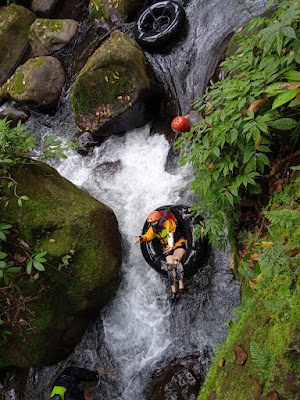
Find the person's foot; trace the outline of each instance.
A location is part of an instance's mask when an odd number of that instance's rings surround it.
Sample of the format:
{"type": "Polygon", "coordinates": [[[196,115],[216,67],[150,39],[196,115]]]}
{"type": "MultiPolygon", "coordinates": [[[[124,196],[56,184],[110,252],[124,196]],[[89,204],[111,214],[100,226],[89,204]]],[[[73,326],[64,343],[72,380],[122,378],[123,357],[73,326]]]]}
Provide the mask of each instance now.
{"type": "Polygon", "coordinates": [[[185,293],[185,289],[183,288],[184,289],[180,289],[177,291],[176,298],[177,299],[181,298],[184,294],[185,293]]]}
{"type": "Polygon", "coordinates": [[[176,300],[176,292],[171,292],[170,298],[169,299],[171,304],[173,304],[176,300]]]}

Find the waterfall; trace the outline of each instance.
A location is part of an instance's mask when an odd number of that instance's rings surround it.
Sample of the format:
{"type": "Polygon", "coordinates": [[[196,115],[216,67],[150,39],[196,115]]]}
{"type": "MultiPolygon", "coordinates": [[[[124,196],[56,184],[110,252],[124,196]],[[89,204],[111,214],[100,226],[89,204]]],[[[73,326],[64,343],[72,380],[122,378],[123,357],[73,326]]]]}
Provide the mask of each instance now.
{"type": "Polygon", "coordinates": [[[86,333],[72,355],[60,365],[39,371],[31,370],[27,391],[28,398],[36,397],[42,399],[48,398],[51,384],[58,370],[67,364],[83,365],[91,369],[102,365],[109,373],[101,378],[99,386],[93,389],[93,399],[143,399],[152,374],[158,369],[177,359],[183,359],[187,356],[197,356],[195,362],[208,366],[212,348],[219,342],[225,339],[227,333],[226,320],[232,317],[231,307],[239,304],[238,287],[228,266],[230,254],[214,249],[203,268],[193,277],[186,281],[187,294],[178,304],[170,305],[168,298],[170,290],[168,282],[148,265],[143,258],[139,246],[133,243],[135,235],[140,234],[146,215],[156,207],[167,204],[190,204],[193,199],[189,189],[192,177],[191,167],[178,167],[168,172],[165,167],[170,149],[170,145],[162,134],[151,132],[150,125],[141,128],[128,132],[124,135],[110,137],[99,147],[95,147],[86,158],[75,153],[69,154],[68,158],[55,163],[58,171],[65,177],[100,201],[112,208],[117,217],[123,240],[124,260],[122,267],[122,281],[114,299],[101,312],[99,320],[86,333]]]}

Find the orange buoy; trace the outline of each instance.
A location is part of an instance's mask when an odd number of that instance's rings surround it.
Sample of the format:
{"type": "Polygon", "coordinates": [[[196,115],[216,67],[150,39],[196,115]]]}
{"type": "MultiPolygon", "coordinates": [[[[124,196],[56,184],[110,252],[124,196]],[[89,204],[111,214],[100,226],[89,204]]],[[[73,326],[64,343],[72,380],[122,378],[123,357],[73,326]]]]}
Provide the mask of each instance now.
{"type": "Polygon", "coordinates": [[[189,131],[190,127],[190,125],[186,117],[180,116],[178,116],[174,118],[171,124],[171,127],[173,131],[177,133],[181,132],[185,132],[189,131]]]}

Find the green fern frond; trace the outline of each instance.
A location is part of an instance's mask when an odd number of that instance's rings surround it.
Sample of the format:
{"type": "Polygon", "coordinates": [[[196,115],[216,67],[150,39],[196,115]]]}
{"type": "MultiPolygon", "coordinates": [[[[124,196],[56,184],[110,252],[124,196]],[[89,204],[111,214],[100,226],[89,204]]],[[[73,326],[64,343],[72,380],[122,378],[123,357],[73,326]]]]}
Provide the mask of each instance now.
{"type": "Polygon", "coordinates": [[[265,378],[267,378],[268,374],[268,365],[270,361],[270,355],[267,351],[263,351],[255,341],[251,341],[250,345],[250,349],[251,355],[253,362],[257,368],[258,369],[257,373],[265,378]]]}
{"type": "Polygon", "coordinates": [[[294,226],[295,226],[295,224],[299,225],[300,221],[300,214],[299,212],[295,210],[285,209],[280,209],[282,210],[270,211],[264,211],[264,213],[268,220],[272,222],[273,225],[276,225],[282,228],[288,228],[294,226]]]}
{"type": "Polygon", "coordinates": [[[289,167],[293,170],[300,171],[300,165],[291,167],[289,167]]]}
{"type": "Polygon", "coordinates": [[[264,302],[264,306],[269,310],[273,312],[282,312],[284,308],[283,303],[279,303],[278,301],[275,302],[267,300],[265,301],[264,302]]]}

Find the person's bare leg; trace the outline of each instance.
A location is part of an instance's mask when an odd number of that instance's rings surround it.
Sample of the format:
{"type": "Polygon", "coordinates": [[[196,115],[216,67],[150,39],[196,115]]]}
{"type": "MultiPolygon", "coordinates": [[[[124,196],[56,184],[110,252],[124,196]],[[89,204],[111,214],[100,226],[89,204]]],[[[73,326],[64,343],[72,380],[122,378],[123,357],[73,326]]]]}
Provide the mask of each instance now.
{"type": "MultiPolygon", "coordinates": [[[[182,277],[182,279],[178,279],[179,281],[179,289],[184,289],[184,284],[183,277],[184,271],[183,266],[181,262],[181,260],[183,256],[184,255],[186,250],[182,248],[178,248],[180,249],[176,249],[173,254],[174,259],[173,262],[174,264],[174,260],[178,260],[179,264],[178,265],[181,271],[180,277],[182,277]]],[[[176,267],[177,266],[175,266],[174,271],[176,267]]],[[[176,274],[176,271],[175,272],[176,274]]]]}
{"type": "MultiPolygon", "coordinates": [[[[171,255],[166,257],[166,260],[168,268],[168,274],[171,273],[172,273],[173,278],[173,284],[171,283],[171,289],[172,293],[176,293],[177,289],[176,288],[176,272],[173,263],[173,255],[171,255]]],[[[169,278],[172,282],[172,279],[170,279],[170,275],[169,274],[169,278]]]]}

